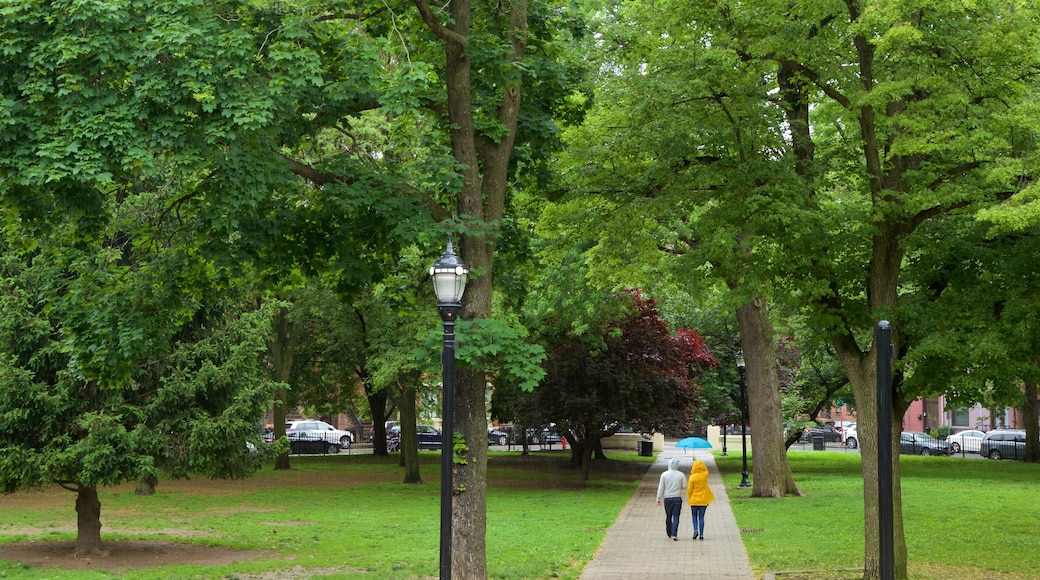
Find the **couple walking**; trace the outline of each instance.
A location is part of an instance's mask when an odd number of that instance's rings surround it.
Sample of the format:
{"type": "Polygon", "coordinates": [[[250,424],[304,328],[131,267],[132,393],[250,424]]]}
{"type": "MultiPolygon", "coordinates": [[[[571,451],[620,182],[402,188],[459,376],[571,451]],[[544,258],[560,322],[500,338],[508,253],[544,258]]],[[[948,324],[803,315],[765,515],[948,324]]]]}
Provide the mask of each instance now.
{"type": "Polygon", "coordinates": [[[707,506],[715,498],[708,485],[708,470],[705,464],[699,460],[694,461],[688,482],[686,475],[679,470],[679,458],[671,458],[668,468],[661,476],[657,494],[657,505],[662,505],[662,498],[664,503],[666,531],[669,538],[678,542],[678,529],[683,503],[683,493],[685,493],[691,509],[693,525],[693,538],[704,540],[704,519],[707,506]]]}

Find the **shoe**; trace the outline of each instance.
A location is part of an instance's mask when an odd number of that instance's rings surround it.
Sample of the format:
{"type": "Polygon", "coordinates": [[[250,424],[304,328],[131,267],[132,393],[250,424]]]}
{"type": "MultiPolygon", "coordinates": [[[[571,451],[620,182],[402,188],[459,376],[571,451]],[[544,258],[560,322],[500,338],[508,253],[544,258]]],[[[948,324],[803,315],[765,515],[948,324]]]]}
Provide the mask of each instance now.
{"type": "Polygon", "coordinates": [[[675,536],[672,537],[673,541],[678,541],[678,538],[675,536]]]}
{"type": "Polygon", "coordinates": [[[694,532],[693,537],[694,540],[698,539],[699,535],[697,532],[694,532]]]}
{"type": "Polygon", "coordinates": [[[703,540],[705,539],[703,535],[702,534],[699,538],[699,540],[703,540]]]}

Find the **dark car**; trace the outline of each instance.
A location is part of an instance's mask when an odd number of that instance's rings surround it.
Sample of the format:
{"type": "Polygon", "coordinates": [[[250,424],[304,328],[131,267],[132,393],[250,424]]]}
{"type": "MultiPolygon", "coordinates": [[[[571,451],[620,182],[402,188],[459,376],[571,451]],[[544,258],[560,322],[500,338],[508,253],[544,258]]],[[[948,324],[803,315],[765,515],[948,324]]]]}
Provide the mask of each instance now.
{"type": "Polygon", "coordinates": [[[979,452],[982,457],[987,457],[991,459],[1024,459],[1026,439],[1026,434],[1024,430],[999,429],[988,432],[981,442],[979,452]]]}
{"type": "MultiPolygon", "coordinates": [[[[439,449],[441,446],[441,432],[431,425],[416,425],[417,444],[419,449],[439,449]]],[[[391,428],[388,432],[388,450],[395,451],[400,448],[400,425],[391,428]]]]}
{"type": "Polygon", "coordinates": [[[902,432],[900,436],[900,454],[907,454],[934,455],[950,455],[949,444],[945,441],[940,441],[923,432],[902,432]]]}
{"type": "Polygon", "coordinates": [[[812,441],[814,437],[823,437],[824,442],[840,442],[842,438],[841,432],[830,425],[818,425],[803,432],[802,441],[807,442],[812,441]]]}
{"type": "Polygon", "coordinates": [[[289,454],[335,454],[339,453],[341,448],[338,443],[326,441],[321,435],[308,431],[297,431],[286,435],[290,445],[289,454]]]}
{"type": "Polygon", "coordinates": [[[509,434],[503,431],[489,427],[488,434],[488,445],[507,445],[509,442],[509,434]]]}
{"type": "Polygon", "coordinates": [[[533,428],[527,429],[527,435],[528,443],[534,445],[545,445],[550,446],[556,443],[561,443],[562,437],[555,429],[555,423],[551,425],[540,430],[540,431],[533,428]]]}

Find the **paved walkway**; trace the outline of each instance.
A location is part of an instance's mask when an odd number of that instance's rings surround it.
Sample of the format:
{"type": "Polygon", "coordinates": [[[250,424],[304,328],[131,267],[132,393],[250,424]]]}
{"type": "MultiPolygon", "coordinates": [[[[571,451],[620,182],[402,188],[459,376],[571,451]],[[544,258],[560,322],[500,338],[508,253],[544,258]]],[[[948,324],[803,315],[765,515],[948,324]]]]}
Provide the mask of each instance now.
{"type": "Polygon", "coordinates": [[[581,580],[629,580],[639,578],[705,580],[755,580],[725,488],[710,450],[681,450],[674,447],[674,441],[666,441],[664,452],[660,453],[634,494],[608,532],[599,550],[583,571],[581,580]],[[692,540],[692,525],[689,507],[684,504],[679,529],[679,542],[672,541],[665,535],[663,507],[656,506],[656,494],[660,476],[673,456],[680,458],[680,469],[688,475],[694,459],[701,459],[709,469],[709,484],[715,497],[705,513],[705,540],[692,540]]]}

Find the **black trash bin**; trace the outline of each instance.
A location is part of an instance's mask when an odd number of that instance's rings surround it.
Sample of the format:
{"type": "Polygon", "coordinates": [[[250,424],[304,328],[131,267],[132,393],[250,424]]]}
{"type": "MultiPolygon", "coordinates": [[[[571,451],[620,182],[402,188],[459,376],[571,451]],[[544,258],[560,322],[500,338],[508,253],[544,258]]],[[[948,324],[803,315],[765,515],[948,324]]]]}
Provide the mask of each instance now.
{"type": "Polygon", "coordinates": [[[825,442],[823,436],[812,436],[813,450],[825,450],[825,442]]]}
{"type": "Polygon", "coordinates": [[[653,452],[653,441],[649,440],[642,440],[638,442],[638,455],[647,457],[652,456],[653,452]]]}

